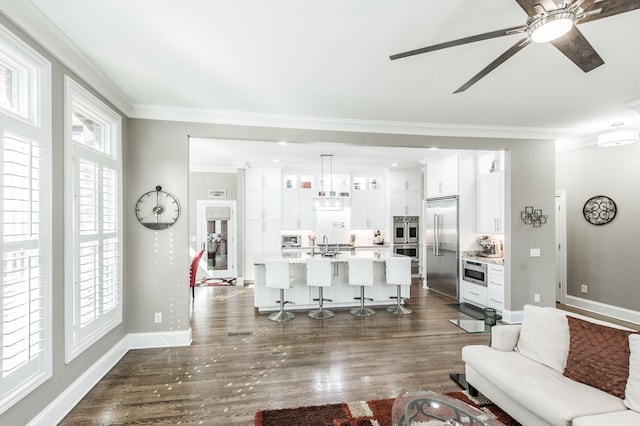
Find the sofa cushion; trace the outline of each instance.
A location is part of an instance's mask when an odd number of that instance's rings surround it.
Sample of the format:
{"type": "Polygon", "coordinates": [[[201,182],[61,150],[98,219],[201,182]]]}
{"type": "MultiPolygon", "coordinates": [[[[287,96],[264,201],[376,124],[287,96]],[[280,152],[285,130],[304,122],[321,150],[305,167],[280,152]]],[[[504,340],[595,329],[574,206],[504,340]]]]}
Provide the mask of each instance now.
{"type": "Polygon", "coordinates": [[[625,398],[625,389],[629,373],[629,331],[617,329],[568,316],[568,321],[570,333],[570,344],[566,367],[563,374],[567,377],[597,388],[621,398],[625,398]]]}
{"type": "Polygon", "coordinates": [[[625,400],[624,402],[627,407],[640,413],[640,334],[631,334],[629,337],[630,356],[629,361],[629,376],[626,385],[625,396],[625,400]]]}
{"type": "MultiPolygon", "coordinates": [[[[516,352],[504,352],[480,345],[473,345],[462,348],[462,358],[473,370],[526,409],[553,425],[570,425],[572,419],[577,417],[616,411],[621,411],[627,409],[621,399],[597,389],[572,380],[562,375],[562,373],[523,356],[516,352]]],[[[502,408],[508,411],[508,406],[502,408]]]]}
{"type": "Polygon", "coordinates": [[[549,309],[531,305],[525,305],[523,309],[523,319],[516,351],[527,357],[560,372],[564,371],[569,345],[569,330],[566,315],[561,310],[549,309]]]}
{"type": "Polygon", "coordinates": [[[601,426],[605,425],[626,426],[635,426],[640,425],[640,413],[629,410],[615,412],[576,418],[572,421],[572,426],[601,426]]]}

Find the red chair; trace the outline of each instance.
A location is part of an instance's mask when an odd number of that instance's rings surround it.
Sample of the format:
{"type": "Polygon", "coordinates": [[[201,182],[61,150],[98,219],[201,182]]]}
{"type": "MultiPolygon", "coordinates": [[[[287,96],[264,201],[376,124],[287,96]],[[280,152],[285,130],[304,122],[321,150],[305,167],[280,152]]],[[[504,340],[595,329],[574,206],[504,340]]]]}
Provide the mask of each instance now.
{"type": "Polygon", "coordinates": [[[190,286],[192,290],[192,295],[194,299],[195,297],[195,286],[196,278],[198,267],[198,265],[203,255],[204,251],[205,250],[200,250],[195,256],[192,261],[191,263],[190,270],[190,286]]]}

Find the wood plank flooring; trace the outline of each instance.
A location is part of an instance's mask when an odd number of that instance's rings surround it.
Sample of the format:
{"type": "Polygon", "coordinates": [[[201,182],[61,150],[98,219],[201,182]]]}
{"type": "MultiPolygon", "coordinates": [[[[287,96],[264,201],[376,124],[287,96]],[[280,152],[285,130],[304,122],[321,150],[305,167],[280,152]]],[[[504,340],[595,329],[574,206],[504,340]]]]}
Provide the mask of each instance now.
{"type": "Polygon", "coordinates": [[[395,316],[378,307],[375,317],[357,318],[345,310],[336,310],[333,318],[326,320],[312,320],[305,311],[298,311],[294,320],[282,324],[269,321],[266,314],[258,314],[253,307],[253,289],[249,287],[198,287],[192,309],[193,344],[187,347],[130,351],[85,397],[60,424],[63,425],[90,424],[146,424],[153,423],[221,425],[252,425],[257,410],[394,397],[404,390],[429,389],[439,391],[453,391],[459,388],[449,377],[449,373],[464,371],[460,353],[462,347],[469,344],[489,344],[489,334],[468,334],[447,320],[467,317],[448,305],[454,301],[424,290],[416,280],[413,285],[407,306],[413,309],[413,315],[395,316]]]}

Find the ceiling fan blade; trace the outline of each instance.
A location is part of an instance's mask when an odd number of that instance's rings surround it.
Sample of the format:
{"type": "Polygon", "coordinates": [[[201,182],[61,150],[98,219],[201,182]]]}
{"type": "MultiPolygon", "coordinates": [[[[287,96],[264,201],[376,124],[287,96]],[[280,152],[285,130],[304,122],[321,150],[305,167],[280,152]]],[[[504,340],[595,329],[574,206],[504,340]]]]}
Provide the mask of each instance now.
{"type": "Polygon", "coordinates": [[[462,92],[466,90],[500,65],[513,56],[529,44],[531,43],[531,38],[527,37],[519,41],[496,59],[462,86],[453,93],[458,93],[462,92]]]}
{"type": "Polygon", "coordinates": [[[527,30],[527,26],[516,26],[518,27],[513,27],[468,37],[438,44],[426,47],[395,54],[390,56],[390,60],[394,60],[429,52],[456,46],[475,42],[499,37],[523,32],[527,30]]]}
{"type": "Polygon", "coordinates": [[[605,63],[580,31],[575,25],[567,34],[559,38],[550,42],[568,58],[585,72],[590,71],[605,63]]]}
{"type": "Polygon", "coordinates": [[[547,12],[552,11],[558,8],[558,5],[552,0],[515,0],[520,6],[529,16],[533,16],[539,13],[538,12],[535,7],[536,5],[540,5],[544,7],[547,12]]]}
{"type": "Polygon", "coordinates": [[[579,24],[596,20],[635,10],[640,8],[640,1],[636,0],[606,0],[598,2],[594,2],[593,0],[586,0],[580,5],[587,14],[585,17],[579,20],[579,24]],[[599,9],[602,10],[598,13],[591,14],[588,12],[594,12],[599,9]]]}

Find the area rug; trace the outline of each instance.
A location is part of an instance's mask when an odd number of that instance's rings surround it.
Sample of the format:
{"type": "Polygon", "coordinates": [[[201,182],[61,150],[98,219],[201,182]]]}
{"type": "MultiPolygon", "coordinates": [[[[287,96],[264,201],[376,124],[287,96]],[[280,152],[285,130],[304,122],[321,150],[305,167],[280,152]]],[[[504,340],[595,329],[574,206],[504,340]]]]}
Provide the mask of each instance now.
{"type": "MultiPolygon", "coordinates": [[[[284,409],[258,411],[255,416],[255,426],[279,426],[283,425],[294,426],[392,426],[391,415],[394,398],[386,399],[333,404],[284,409]]],[[[448,392],[444,394],[462,401],[485,412],[492,414],[495,418],[506,426],[521,426],[497,406],[481,395],[477,398],[471,397],[464,391],[458,392],[448,392]]]]}
{"type": "Polygon", "coordinates": [[[208,278],[206,279],[202,279],[199,283],[195,284],[199,287],[222,286],[235,286],[235,278],[208,278]]]}

